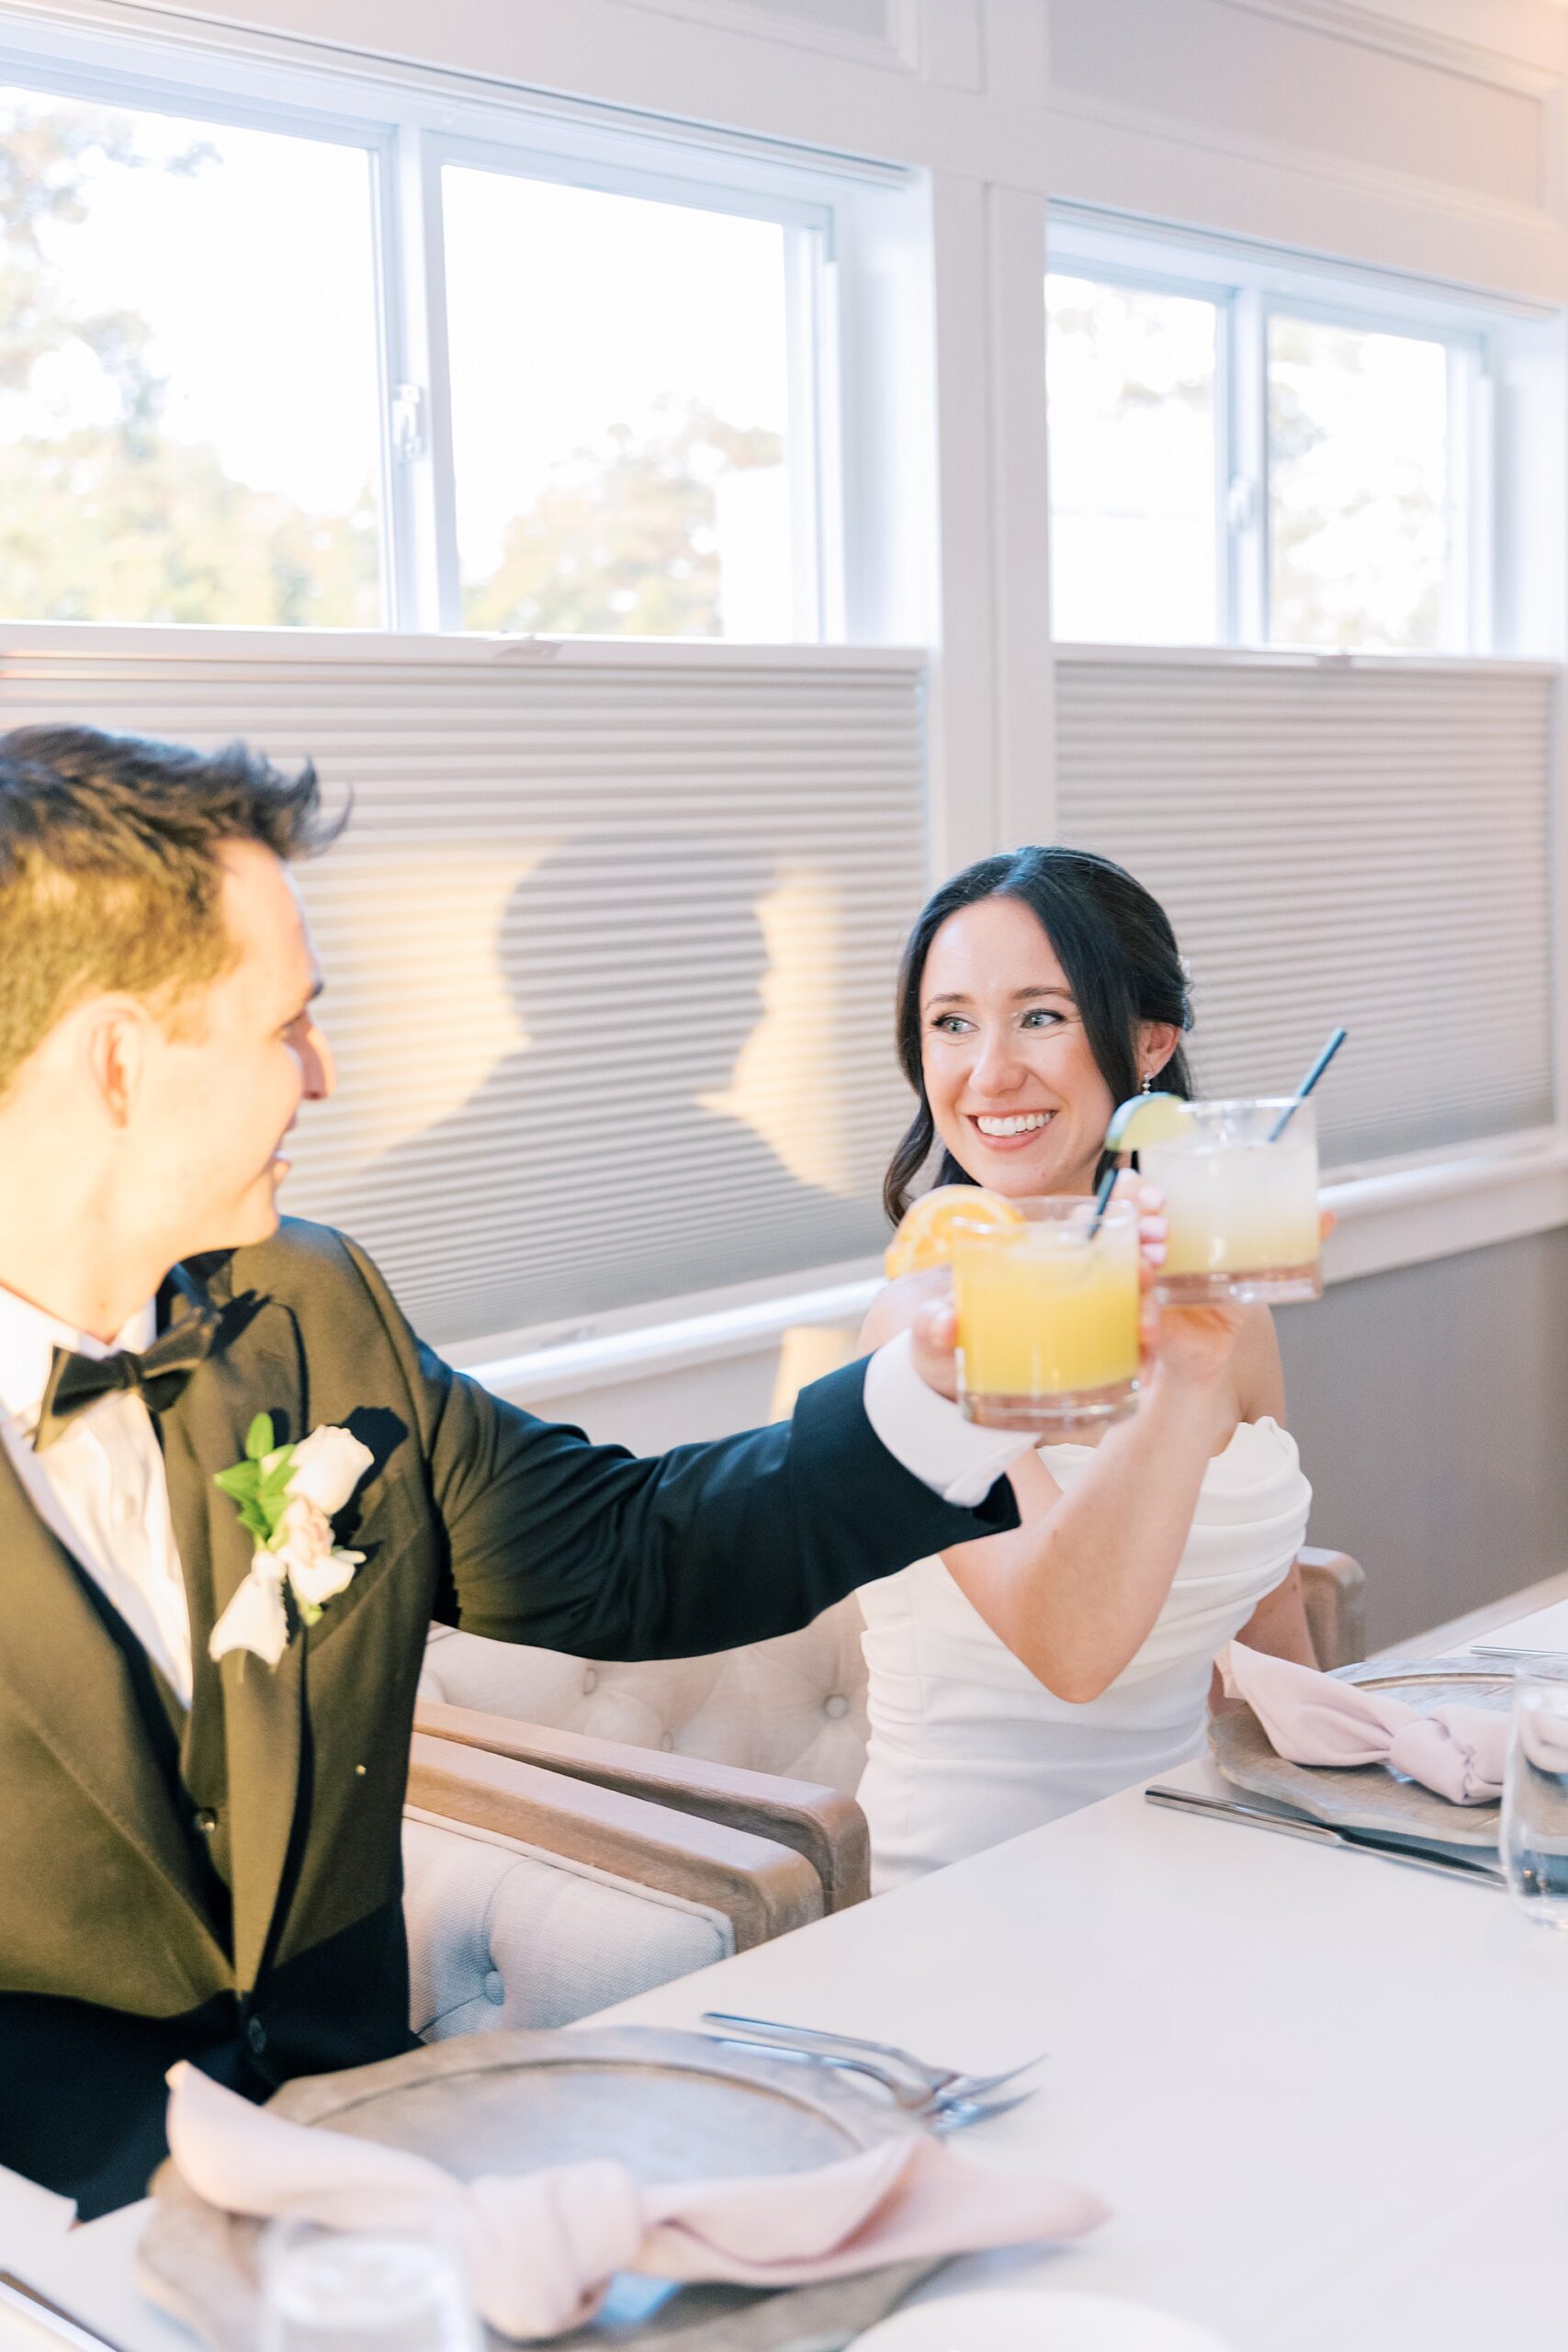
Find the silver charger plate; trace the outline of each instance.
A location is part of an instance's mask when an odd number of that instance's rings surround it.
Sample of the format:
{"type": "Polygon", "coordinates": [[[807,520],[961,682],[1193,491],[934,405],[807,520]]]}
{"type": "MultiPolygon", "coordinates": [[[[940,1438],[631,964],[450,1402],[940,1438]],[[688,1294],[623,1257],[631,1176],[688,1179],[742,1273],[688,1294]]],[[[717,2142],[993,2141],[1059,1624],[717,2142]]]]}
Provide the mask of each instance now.
{"type": "MultiPolygon", "coordinates": [[[[1499,1804],[1461,1806],[1378,1764],[1348,1768],[1300,1766],[1276,1755],[1250,1707],[1211,1718],[1207,1737],[1217,1768],[1234,1785],[1336,1826],[1385,1838],[1496,1853],[1499,1830],[1499,1804]]],[[[1511,1702],[1513,1671],[1478,1662],[1413,1660],[1367,1662],[1338,1670],[1337,1679],[1384,1691],[1425,1712],[1450,1703],[1495,1707],[1506,1712],[1511,1702]]]]}
{"type": "MultiPolygon", "coordinates": [[[[490,2032],[448,2040],[373,2065],[296,2080],[276,2094],[268,2107],[289,2120],[416,2151],[465,2178],[614,2156],[644,2183],[790,2172],[837,2161],[921,2127],[892,2105],[826,2069],[723,2047],[695,2034],[625,2026],[602,2030],[490,2032]]],[[[732,2286],[659,2287],[644,2280],[618,2280],[607,2308],[592,2325],[558,2341],[599,2352],[646,2346],[698,2352],[769,2352],[852,2321],[857,2330],[885,2314],[932,2266],[908,2264],[855,2278],[769,2295],[732,2286]]],[[[137,2282],[142,2292],[219,2352],[254,2352],[259,2313],[256,2249],[261,2225],[207,2206],[166,2163],[152,2180],[152,2210],[137,2253],[137,2282]]],[[[492,2352],[506,2352],[508,2339],[488,2331],[492,2352]]]]}

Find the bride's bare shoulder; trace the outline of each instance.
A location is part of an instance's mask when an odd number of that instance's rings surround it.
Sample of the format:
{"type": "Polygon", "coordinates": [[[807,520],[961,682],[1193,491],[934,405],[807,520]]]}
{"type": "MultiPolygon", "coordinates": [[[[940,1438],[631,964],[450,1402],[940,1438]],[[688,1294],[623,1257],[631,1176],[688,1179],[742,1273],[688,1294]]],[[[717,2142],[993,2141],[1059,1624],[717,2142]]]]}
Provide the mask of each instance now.
{"type": "Polygon", "coordinates": [[[945,1294],[951,1278],[946,1268],[937,1268],[899,1277],[886,1284],[872,1303],[862,1328],[860,1342],[862,1352],[871,1352],[910,1326],[919,1308],[930,1298],[945,1294]]]}

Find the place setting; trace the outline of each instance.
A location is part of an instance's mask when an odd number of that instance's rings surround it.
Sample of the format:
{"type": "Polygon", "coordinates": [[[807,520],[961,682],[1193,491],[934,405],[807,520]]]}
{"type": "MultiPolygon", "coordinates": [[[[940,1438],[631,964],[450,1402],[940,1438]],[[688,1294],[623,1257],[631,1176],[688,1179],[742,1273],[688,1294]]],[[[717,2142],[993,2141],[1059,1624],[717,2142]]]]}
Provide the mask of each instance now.
{"type": "Polygon", "coordinates": [[[1215,1767],[1246,1798],[1224,1799],[1189,1789],[1152,1783],[1144,1794],[1154,1804],[1315,1841],[1490,1891],[1511,1891],[1529,1917],[1544,1926],[1568,1927],[1568,1660],[1548,1653],[1510,1655],[1370,1661],[1323,1674],[1232,1643],[1219,1663],[1230,1705],[1212,1716],[1207,1739],[1215,1767]]]}
{"type": "Polygon", "coordinates": [[[908,2051],[772,2021],[713,2015],[702,2035],[641,2028],[496,2033],[288,2086],[261,2111],[186,2066],[171,2075],[170,2158],[158,2173],[136,2264],[140,2290],[217,2352],[333,2352],[347,2324],[390,2352],[400,2343],[454,2352],[540,2341],[753,2352],[850,2342],[953,2254],[998,2245],[1065,2243],[1100,2225],[1107,2209],[1090,2188],[964,2164],[947,2150],[948,2136],[1028,2097],[1018,2085],[1038,2061],[980,2077],[924,2061],[908,2051]]]}
{"type": "Polygon", "coordinates": [[[943,2295],[936,2275],[952,2256],[990,2248],[1067,2246],[1106,2222],[1109,2209],[1090,2188],[958,2161],[942,2145],[950,2134],[1021,2104],[1040,2087],[1045,2052],[983,2075],[937,2064],[900,2046],[790,2022],[714,2010],[697,2033],[635,2027],[494,2034],[289,2086],[259,2111],[186,2066],[171,2075],[170,2158],[156,2177],[135,2268],[139,2289],[213,2352],[335,2352],[373,2340],[380,2352],[491,2352],[539,2342],[655,2352],[1227,2352],[1207,2328],[1121,2296],[1029,2286],[943,2295]]]}

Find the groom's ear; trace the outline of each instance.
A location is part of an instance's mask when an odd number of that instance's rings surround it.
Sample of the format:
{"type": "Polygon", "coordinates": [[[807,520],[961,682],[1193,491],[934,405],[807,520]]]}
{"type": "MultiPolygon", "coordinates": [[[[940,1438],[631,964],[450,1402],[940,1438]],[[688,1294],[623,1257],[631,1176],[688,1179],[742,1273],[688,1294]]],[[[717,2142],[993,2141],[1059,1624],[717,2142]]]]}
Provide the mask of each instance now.
{"type": "Polygon", "coordinates": [[[79,1010],[81,1062],[103,1112],[116,1128],[128,1126],[147,1085],[149,1054],[155,1041],[156,1025],[149,1008],[136,999],[106,996],[79,1010]]]}

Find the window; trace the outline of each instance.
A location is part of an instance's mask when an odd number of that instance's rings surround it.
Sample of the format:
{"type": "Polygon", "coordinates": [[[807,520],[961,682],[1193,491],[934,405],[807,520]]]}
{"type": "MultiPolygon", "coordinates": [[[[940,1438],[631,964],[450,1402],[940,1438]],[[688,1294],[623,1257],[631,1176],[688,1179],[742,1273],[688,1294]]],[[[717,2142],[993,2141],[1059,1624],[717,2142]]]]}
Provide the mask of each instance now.
{"type": "Polygon", "coordinates": [[[1051,594],[1055,634],[1068,639],[1134,642],[1213,642],[1219,627],[1216,379],[1220,317],[1214,301],[1053,272],[1047,283],[1052,481],[1051,594]]]}
{"type": "Polygon", "coordinates": [[[364,148],[14,88],[0,88],[0,222],[6,261],[0,276],[0,614],[28,619],[375,628],[385,618],[371,158],[364,148]]]}
{"type": "Polygon", "coordinates": [[[1460,589],[1466,566],[1461,508],[1450,489],[1462,466],[1462,438],[1450,412],[1450,351],[1438,340],[1293,317],[1280,311],[1267,320],[1269,616],[1271,642],[1371,650],[1466,650],[1469,638],[1460,589]]]}
{"type": "Polygon", "coordinates": [[[1382,653],[1468,654],[1490,650],[1485,400],[1491,356],[1488,328],[1454,303],[1382,288],[1351,273],[1329,280],[1295,263],[1168,247],[1069,227],[1055,236],[1046,286],[1054,635],[1066,641],[1140,644],[1238,645],[1382,653]]]}
{"type": "Polygon", "coordinates": [[[1341,1022],[1350,1043],[1318,1099],[1325,1164],[1341,1173],[1539,1140],[1555,1119],[1551,854],[1560,558],[1533,537],[1530,452],[1561,431],[1560,324],[1258,248],[1224,247],[1079,220],[1053,220],[1046,322],[1057,823],[1062,838],[1125,864],[1166,906],[1191,969],[1195,1080],[1208,1094],[1267,1092],[1289,1085],[1341,1022]],[[1499,470],[1495,534],[1488,418],[1494,379],[1510,414],[1510,468],[1499,470]],[[1495,658],[1493,605],[1512,657],[1495,658]]]}
{"type": "Polygon", "coordinates": [[[0,56],[0,618],[813,641],[842,603],[824,554],[840,541],[822,495],[831,461],[834,207],[854,189],[805,165],[486,102],[453,109],[418,93],[190,62],[191,82],[145,78],[152,52],[61,35],[58,57],[0,56]]]}
{"type": "Polygon", "coordinates": [[[471,628],[790,639],[797,634],[792,562],[790,372],[786,238],[781,224],[468,167],[447,166],[443,177],[458,548],[464,625],[471,628]]]}

